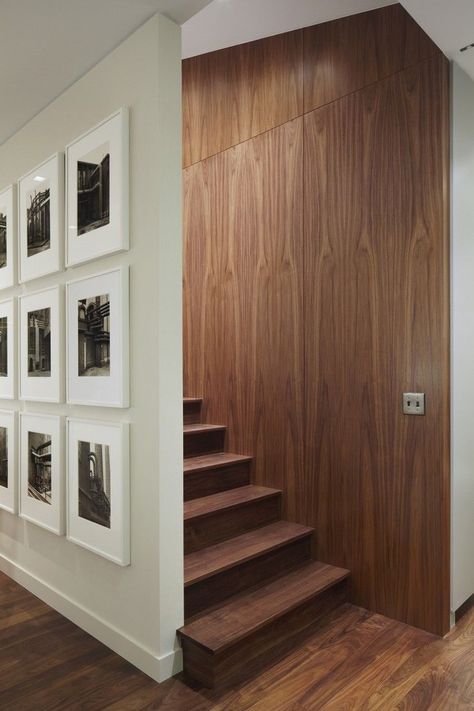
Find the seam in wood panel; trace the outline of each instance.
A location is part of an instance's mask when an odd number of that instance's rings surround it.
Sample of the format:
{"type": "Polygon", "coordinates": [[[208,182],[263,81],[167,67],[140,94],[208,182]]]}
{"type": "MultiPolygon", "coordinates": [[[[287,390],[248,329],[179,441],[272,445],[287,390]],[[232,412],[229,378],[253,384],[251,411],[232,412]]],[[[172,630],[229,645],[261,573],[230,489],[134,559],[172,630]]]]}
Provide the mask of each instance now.
{"type": "MultiPolygon", "coordinates": [[[[432,60],[435,57],[440,55],[447,58],[441,50],[437,50],[436,52],[420,61],[413,64],[409,64],[405,67],[391,74],[381,77],[376,80],[345,94],[340,96],[335,99],[293,116],[284,122],[277,124],[246,139],[233,144],[224,149],[211,154],[206,157],[183,166],[182,171],[186,170],[207,160],[222,154],[240,145],[242,145],[258,137],[266,134],[290,123],[298,118],[303,117],[313,112],[335,103],[340,100],[355,94],[410,69],[421,65],[432,60]]],[[[304,89],[304,81],[302,93],[303,97],[303,107],[305,94],[304,89]]],[[[303,52],[304,50],[304,35],[303,37],[303,52]]]]}

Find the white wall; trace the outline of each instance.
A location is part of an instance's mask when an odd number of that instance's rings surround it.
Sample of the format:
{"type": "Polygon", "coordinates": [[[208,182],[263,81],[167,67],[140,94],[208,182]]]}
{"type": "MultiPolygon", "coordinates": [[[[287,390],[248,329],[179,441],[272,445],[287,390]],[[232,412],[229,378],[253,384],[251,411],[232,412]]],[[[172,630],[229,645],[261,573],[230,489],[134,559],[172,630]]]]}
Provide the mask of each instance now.
{"type": "Polygon", "coordinates": [[[454,611],[474,593],[474,83],[455,63],[453,67],[452,102],[452,610],[454,611]]]}
{"type": "MultiPolygon", "coordinates": [[[[157,14],[8,141],[0,147],[0,190],[121,106],[130,107],[130,217],[131,251],[62,272],[59,283],[118,265],[130,265],[131,406],[129,410],[1,401],[0,407],[118,421],[131,421],[131,567],[121,568],[42,529],[2,511],[0,515],[0,568],[159,681],[180,668],[180,654],[175,652],[175,630],[183,622],[182,469],[181,214],[180,29],[169,20],[157,14]]],[[[55,284],[59,278],[55,275],[4,291],[0,297],[7,298],[55,284]]]]}

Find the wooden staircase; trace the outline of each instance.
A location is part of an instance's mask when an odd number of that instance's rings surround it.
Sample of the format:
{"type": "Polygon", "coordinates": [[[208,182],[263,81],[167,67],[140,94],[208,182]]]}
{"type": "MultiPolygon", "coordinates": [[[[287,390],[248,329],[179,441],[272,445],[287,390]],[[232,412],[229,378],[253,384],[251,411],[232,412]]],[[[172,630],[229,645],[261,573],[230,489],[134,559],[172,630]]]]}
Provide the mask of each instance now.
{"type": "Polygon", "coordinates": [[[311,555],[312,528],[281,520],[281,490],[250,484],[251,457],[224,452],[226,426],[201,424],[201,399],[184,398],[184,466],[185,626],[178,631],[183,650],[185,675],[207,687],[230,682],[242,676],[261,658],[273,659],[284,643],[345,601],[349,571],[312,560],[311,555]]]}

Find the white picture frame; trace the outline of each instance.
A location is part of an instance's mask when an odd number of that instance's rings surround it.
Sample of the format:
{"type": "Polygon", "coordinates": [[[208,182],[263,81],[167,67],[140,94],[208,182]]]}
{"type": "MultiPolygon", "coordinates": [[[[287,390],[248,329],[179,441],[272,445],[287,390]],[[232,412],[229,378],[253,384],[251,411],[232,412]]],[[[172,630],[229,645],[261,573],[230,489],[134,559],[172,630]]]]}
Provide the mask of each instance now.
{"type": "Polygon", "coordinates": [[[64,154],[58,152],[20,178],[18,182],[19,265],[19,282],[23,283],[62,270],[64,258],[64,154]]]}
{"type": "Polygon", "coordinates": [[[122,408],[129,407],[129,276],[128,267],[120,267],[111,270],[73,281],[67,283],[67,402],[74,404],[122,408]]]}
{"type": "Polygon", "coordinates": [[[11,298],[0,302],[0,399],[14,399],[16,394],[16,304],[15,299],[11,298]]]}
{"type": "Polygon", "coordinates": [[[73,266],[98,258],[129,249],[129,112],[125,106],[76,139],[66,147],[66,266],[73,266]]]}
{"type": "Polygon", "coordinates": [[[121,566],[130,565],[130,479],[129,456],[129,423],[110,423],[68,418],[67,423],[67,478],[68,482],[67,507],[67,539],[76,544],[121,566]]]}
{"type": "Polygon", "coordinates": [[[17,468],[17,417],[15,411],[10,411],[0,410],[0,508],[14,514],[18,514],[18,491],[17,468]]]}
{"type": "Polygon", "coordinates": [[[64,535],[65,531],[65,476],[63,434],[63,417],[54,415],[26,413],[22,412],[20,416],[20,506],[19,515],[28,522],[33,523],[57,535],[64,535]]]}
{"type": "Polygon", "coordinates": [[[11,185],[0,192],[0,289],[5,289],[15,285],[16,275],[17,245],[17,220],[16,197],[16,185],[11,185]]]}
{"type": "Polygon", "coordinates": [[[62,403],[64,394],[63,381],[63,326],[64,314],[62,285],[28,294],[20,297],[20,391],[19,396],[21,400],[62,403]]]}

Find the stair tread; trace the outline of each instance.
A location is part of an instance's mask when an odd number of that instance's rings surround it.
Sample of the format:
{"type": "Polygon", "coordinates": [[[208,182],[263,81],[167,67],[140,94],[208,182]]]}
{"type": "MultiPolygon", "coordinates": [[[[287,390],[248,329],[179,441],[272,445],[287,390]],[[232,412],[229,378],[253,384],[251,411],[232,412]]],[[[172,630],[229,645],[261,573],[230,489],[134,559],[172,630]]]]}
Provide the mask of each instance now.
{"type": "Polygon", "coordinates": [[[192,404],[197,403],[195,404],[202,403],[202,398],[188,397],[184,397],[183,400],[185,404],[192,404]]]}
{"type": "Polygon", "coordinates": [[[283,577],[251,591],[237,595],[225,604],[214,610],[197,618],[180,629],[180,635],[187,638],[211,653],[218,653],[271,623],[283,615],[293,610],[349,576],[350,571],[315,561],[311,561],[283,577]]]}
{"type": "Polygon", "coordinates": [[[188,458],[184,460],[184,473],[190,473],[223,467],[246,462],[252,460],[251,456],[223,452],[212,454],[202,455],[188,458]]]}
{"type": "Polygon", "coordinates": [[[290,543],[311,535],[314,529],[285,521],[280,521],[235,537],[226,541],[205,548],[185,556],[184,571],[185,587],[206,579],[213,575],[225,571],[234,566],[251,560],[265,553],[270,552],[290,543]]]}
{"type": "Polygon", "coordinates": [[[224,509],[229,509],[252,502],[281,494],[281,490],[266,487],[251,485],[246,485],[207,496],[187,501],[184,504],[184,521],[203,517],[224,509]]]}
{"type": "Polygon", "coordinates": [[[204,424],[200,423],[195,423],[191,424],[184,424],[184,434],[196,434],[206,432],[227,430],[225,425],[204,424]]]}

